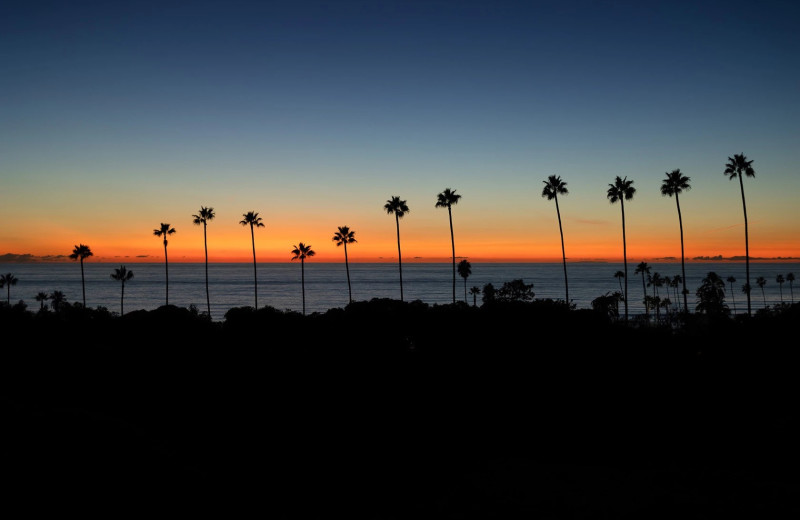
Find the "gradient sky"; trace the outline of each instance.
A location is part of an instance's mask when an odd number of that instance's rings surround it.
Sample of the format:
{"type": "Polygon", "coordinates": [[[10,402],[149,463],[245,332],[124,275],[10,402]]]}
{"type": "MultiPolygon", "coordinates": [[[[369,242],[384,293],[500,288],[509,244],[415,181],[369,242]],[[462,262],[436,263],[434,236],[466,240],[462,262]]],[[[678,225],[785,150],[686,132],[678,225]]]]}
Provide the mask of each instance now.
{"type": "Polygon", "coordinates": [[[341,261],[343,254],[330,239],[340,224],[354,228],[359,243],[350,248],[351,262],[396,259],[395,221],[381,207],[393,194],[407,200],[411,211],[400,223],[404,259],[446,260],[450,254],[447,210],[434,208],[437,193],[450,186],[464,197],[453,209],[457,255],[476,260],[561,260],[555,205],[540,196],[544,178],[555,173],[566,181],[571,194],[559,199],[569,260],[619,259],[622,255],[621,208],[607,201],[605,191],[616,175],[632,178],[638,194],[626,206],[629,262],[681,256],[675,201],[658,192],[665,172],[679,168],[692,179],[693,189],[681,196],[687,256],[744,256],[744,229],[739,185],[722,174],[728,157],[741,152],[754,161],[756,177],[745,179],[752,257],[800,257],[800,181],[796,159],[800,144],[800,8],[796,2],[486,1],[297,1],[269,2],[4,2],[0,15],[0,254],[66,255],[78,242],[90,245],[97,261],[162,260],[162,243],[151,231],[165,221],[177,229],[169,244],[171,262],[202,259],[202,228],[191,224],[201,205],[214,207],[217,217],[208,227],[211,261],[251,260],[249,230],[237,224],[247,210],[259,211],[267,226],[255,235],[259,261],[288,261],[294,243],[310,243],[318,254],[313,261],[341,261]]]}

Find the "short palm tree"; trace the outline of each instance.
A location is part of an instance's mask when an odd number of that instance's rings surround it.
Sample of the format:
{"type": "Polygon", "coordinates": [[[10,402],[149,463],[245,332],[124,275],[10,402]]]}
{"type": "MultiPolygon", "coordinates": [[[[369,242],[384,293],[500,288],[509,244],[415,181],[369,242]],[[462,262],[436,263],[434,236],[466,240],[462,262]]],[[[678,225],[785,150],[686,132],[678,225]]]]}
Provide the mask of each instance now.
{"type": "Polygon", "coordinates": [[[735,277],[731,275],[727,277],[726,281],[730,284],[731,288],[731,295],[733,306],[733,310],[734,316],[736,313],[735,297],[734,295],[735,291],[734,290],[734,285],[733,285],[736,281],[735,277]]]}
{"type": "MultiPolygon", "coordinates": [[[[673,276],[670,286],[673,287],[677,304],[678,310],[680,310],[680,299],[678,296],[678,288],[683,282],[684,278],[679,274],[673,276]]],[[[688,307],[685,302],[684,308],[684,312],[688,312],[688,307]]],[[[688,290],[683,290],[684,294],[688,294],[688,290]]]]}
{"type": "Polygon", "coordinates": [[[74,246],[73,253],[69,255],[69,258],[75,260],[80,260],[82,280],[82,285],[83,303],[84,309],[86,305],[85,292],[84,263],[84,259],[94,255],[88,245],[81,244],[74,246]]]}
{"type": "Polygon", "coordinates": [[[166,285],[166,305],[169,305],[169,295],[168,272],[168,261],[167,248],[168,242],[167,237],[172,234],[173,234],[177,231],[167,223],[161,223],[159,228],[154,230],[154,235],[159,237],[163,237],[163,243],[165,254],[165,263],[166,285]]]}
{"type": "MultiPolygon", "coordinates": [[[[642,261],[637,266],[633,274],[641,274],[642,276],[643,293],[645,298],[647,297],[646,284],[645,276],[651,274],[651,268],[646,262],[642,261]]],[[[646,300],[645,303],[645,312],[646,316],[649,316],[649,307],[646,300]]]]}
{"type": "Polygon", "coordinates": [[[457,204],[461,197],[461,195],[456,194],[456,190],[450,190],[450,188],[446,188],[445,190],[437,195],[437,201],[435,205],[436,208],[445,207],[448,209],[451,239],[453,276],[452,287],[452,292],[453,304],[456,300],[456,268],[455,257],[454,238],[451,206],[457,204]]]}
{"type": "Polygon", "coordinates": [[[203,225],[204,237],[205,263],[205,279],[207,302],[207,310],[209,318],[211,317],[208,272],[208,259],[207,236],[207,223],[215,218],[214,208],[201,206],[198,214],[193,215],[193,223],[196,225],[203,225]]]}
{"type": "Polygon", "coordinates": [[[648,278],[648,285],[653,286],[653,301],[656,305],[656,317],[658,320],[660,313],[660,301],[658,292],[658,288],[664,286],[664,279],[659,273],[655,272],[650,276],[648,278]]]}
{"type": "Polygon", "coordinates": [[[560,195],[568,195],[567,183],[562,180],[560,176],[550,175],[547,180],[542,182],[545,184],[541,196],[547,198],[547,200],[555,200],[561,240],[562,258],[565,282],[565,301],[569,305],[569,299],[568,282],[564,240],[562,224],[557,196],[560,195]]]}
{"type": "MultiPolygon", "coordinates": [[[[749,251],[749,243],[748,224],[746,206],[743,184],[743,176],[754,177],[755,173],[752,167],[753,160],[748,161],[743,154],[734,154],[733,158],[729,157],[724,172],[731,180],[738,178],[740,182],[740,186],[744,217],[745,226],[746,264],[746,284],[750,288],[749,251]]],[[[750,291],[747,291],[747,299],[748,315],[752,315],[751,308],[751,304],[750,291]]]]}
{"type": "Polygon", "coordinates": [[[477,305],[476,300],[477,302],[477,295],[481,294],[481,288],[477,286],[473,286],[472,288],[471,286],[469,293],[474,296],[473,297],[473,306],[476,307],[477,305]]]}
{"type": "Polygon", "coordinates": [[[124,293],[125,283],[133,278],[133,272],[128,270],[124,265],[119,266],[121,267],[115,269],[114,272],[109,276],[113,279],[121,282],[121,292],[120,313],[121,317],[124,313],[124,293]]]}
{"type": "Polygon", "coordinates": [[[623,295],[625,304],[625,321],[628,322],[628,287],[627,264],[627,250],[626,245],[625,222],[624,200],[631,200],[637,190],[632,185],[634,181],[617,176],[614,183],[609,185],[607,192],[607,197],[612,204],[619,201],[621,206],[622,214],[623,246],[623,254],[625,281],[625,290],[623,295]]]}
{"type": "Polygon", "coordinates": [[[44,302],[50,298],[50,296],[48,293],[44,292],[40,292],[36,295],[35,299],[40,302],[40,311],[44,311],[44,302]]]}
{"type": "Polygon", "coordinates": [[[766,308],[766,304],[765,293],[764,288],[766,284],[766,280],[763,276],[759,276],[756,280],[756,284],[761,288],[762,292],[762,296],[765,308],[766,308]]]}
{"type": "Polygon", "coordinates": [[[785,278],[782,274],[778,274],[776,278],[776,281],[779,285],[781,303],[783,303],[782,288],[783,283],[785,282],[785,278]]]}
{"type": "Polygon", "coordinates": [[[352,296],[351,283],[349,269],[349,262],[347,250],[347,244],[357,243],[357,241],[354,237],[355,231],[350,230],[348,226],[339,226],[332,239],[332,240],[336,242],[337,247],[344,246],[345,261],[349,295],[349,302],[352,303],[352,296]]]}
{"type": "Polygon", "coordinates": [[[788,281],[790,288],[791,302],[793,305],[793,283],[795,280],[795,275],[791,272],[787,274],[786,279],[788,281]]]}
{"type": "Polygon", "coordinates": [[[619,271],[619,270],[615,272],[614,277],[618,279],[618,281],[620,288],[620,294],[622,294],[623,290],[622,285],[622,281],[625,277],[625,273],[622,271],[619,271]]]}
{"type": "Polygon", "coordinates": [[[464,279],[464,289],[465,303],[467,303],[467,279],[471,274],[471,264],[466,259],[462,259],[459,263],[457,267],[458,274],[464,279]]]}
{"type": "Polygon", "coordinates": [[[685,271],[684,238],[683,234],[682,217],[679,200],[679,194],[691,189],[690,178],[682,174],[679,168],[671,172],[665,173],[666,177],[663,181],[660,189],[662,196],[666,196],[675,197],[679,221],[681,245],[681,261],[684,296],[684,307],[687,307],[687,295],[685,283],[686,276],[685,271]]]}
{"type": "Polygon", "coordinates": [[[254,228],[261,227],[265,227],[262,221],[262,219],[257,212],[250,211],[242,216],[245,217],[240,222],[241,225],[245,226],[249,225],[251,230],[251,239],[253,255],[254,281],[255,309],[258,309],[257,300],[257,282],[256,259],[256,253],[254,241],[254,228]]]}
{"type": "Polygon", "coordinates": [[[401,218],[410,211],[405,201],[396,196],[392,196],[383,207],[388,214],[395,214],[396,219],[398,254],[400,283],[400,300],[403,301],[402,261],[400,243],[399,220],[401,218]]]}
{"type": "Polygon", "coordinates": [[[7,302],[10,306],[10,290],[11,286],[16,285],[18,281],[17,277],[10,273],[4,275],[0,275],[0,288],[5,287],[7,288],[7,302]]]}
{"type": "Polygon", "coordinates": [[[305,316],[305,301],[304,278],[304,261],[306,258],[314,256],[316,253],[311,249],[311,245],[306,246],[304,243],[300,242],[299,245],[294,246],[294,249],[291,251],[293,255],[292,260],[301,259],[301,276],[302,298],[303,313],[305,316]]]}
{"type": "Polygon", "coordinates": [[[63,304],[67,301],[67,299],[62,291],[55,290],[49,297],[51,301],[51,306],[54,311],[58,312],[63,304]]]}

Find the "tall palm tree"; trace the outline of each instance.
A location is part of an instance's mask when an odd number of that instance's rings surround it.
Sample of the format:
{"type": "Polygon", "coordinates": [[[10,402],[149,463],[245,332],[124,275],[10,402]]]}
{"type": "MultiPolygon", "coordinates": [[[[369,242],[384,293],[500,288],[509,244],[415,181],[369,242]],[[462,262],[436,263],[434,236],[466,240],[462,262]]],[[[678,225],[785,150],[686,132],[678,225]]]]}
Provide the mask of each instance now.
{"type": "Polygon", "coordinates": [[[45,292],[40,292],[36,295],[35,299],[40,302],[40,311],[44,311],[44,302],[50,298],[49,294],[45,292]]]}
{"type": "Polygon", "coordinates": [[[177,231],[167,223],[161,223],[160,228],[154,230],[154,235],[159,237],[163,237],[163,243],[165,254],[165,262],[166,284],[166,305],[169,305],[168,275],[168,260],[167,249],[168,241],[167,239],[168,235],[174,234],[177,231]]]}
{"type": "Polygon", "coordinates": [[[471,274],[471,264],[466,259],[462,259],[459,263],[457,267],[458,274],[464,279],[464,289],[465,303],[467,303],[467,279],[471,274]]]}
{"type": "Polygon", "coordinates": [[[547,198],[547,200],[554,200],[556,205],[561,241],[563,269],[564,270],[566,303],[569,304],[568,282],[563,231],[557,195],[566,195],[569,193],[566,187],[567,183],[562,180],[560,176],[550,175],[547,180],[542,182],[545,184],[541,196],[547,198]]]}
{"type": "Polygon", "coordinates": [[[51,306],[54,311],[58,312],[63,304],[67,301],[66,297],[62,291],[57,290],[50,294],[51,306]]]}
{"type": "Polygon", "coordinates": [[[766,301],[765,296],[764,287],[766,284],[766,280],[763,276],[759,276],[756,280],[756,284],[761,288],[762,292],[762,296],[764,304],[765,309],[766,307],[766,301]]]}
{"type": "Polygon", "coordinates": [[[69,258],[75,260],[80,260],[82,280],[83,305],[84,309],[86,307],[85,292],[84,263],[84,259],[94,255],[88,245],[81,244],[74,246],[73,253],[69,255],[69,258]]]}
{"type": "Polygon", "coordinates": [[[400,287],[400,300],[403,301],[402,261],[400,243],[399,220],[401,218],[410,211],[405,201],[396,196],[392,196],[383,207],[388,214],[394,214],[396,218],[398,252],[399,267],[400,287]]]}
{"type": "Polygon", "coordinates": [[[628,287],[627,264],[626,233],[625,235],[625,221],[624,200],[632,200],[636,190],[632,185],[634,180],[627,180],[627,177],[623,178],[617,176],[614,183],[609,185],[607,192],[607,197],[612,204],[619,201],[621,206],[622,214],[623,246],[624,271],[625,277],[625,290],[624,294],[625,308],[625,321],[628,322],[628,287]]]}
{"type": "Polygon", "coordinates": [[[11,286],[16,285],[18,281],[17,277],[10,273],[4,275],[0,275],[0,288],[5,286],[7,289],[7,302],[10,306],[10,290],[11,286]]]}
{"type": "Polygon", "coordinates": [[[472,288],[471,286],[469,293],[474,296],[473,297],[473,306],[476,307],[477,295],[481,294],[481,288],[477,286],[473,286],[472,288]]]}
{"type": "Polygon", "coordinates": [[[437,201],[435,205],[436,208],[442,207],[446,207],[448,210],[451,238],[453,277],[452,291],[453,303],[455,303],[456,299],[455,293],[456,289],[456,269],[455,256],[454,239],[451,206],[457,204],[461,197],[461,195],[455,194],[456,190],[450,190],[450,188],[446,188],[445,190],[437,195],[437,201]]]}
{"type": "Polygon", "coordinates": [[[193,215],[193,223],[196,225],[203,225],[204,237],[205,263],[205,280],[207,300],[207,309],[209,318],[211,317],[208,272],[208,259],[207,236],[207,223],[215,218],[214,208],[201,206],[198,214],[193,215]]]}
{"type": "Polygon", "coordinates": [[[675,197],[679,220],[681,247],[681,260],[683,287],[684,307],[688,309],[685,281],[686,277],[685,272],[684,238],[683,234],[682,217],[679,200],[679,194],[691,189],[690,178],[682,174],[679,168],[671,172],[665,173],[666,177],[663,181],[660,189],[662,196],[666,196],[675,197]]]}
{"type": "Polygon", "coordinates": [[[352,303],[352,296],[351,283],[349,269],[349,263],[347,249],[347,244],[357,243],[357,241],[354,237],[355,232],[350,230],[348,226],[339,226],[332,239],[332,240],[336,242],[337,247],[344,246],[344,249],[346,268],[349,296],[349,302],[352,303]]]}
{"type": "Polygon", "coordinates": [[[733,310],[734,316],[736,313],[735,297],[734,295],[735,291],[734,290],[734,285],[733,285],[736,281],[735,277],[731,275],[727,277],[726,281],[730,284],[731,288],[731,294],[733,306],[733,310]]]}
{"type": "Polygon", "coordinates": [[[783,283],[785,282],[785,278],[782,274],[778,274],[776,278],[776,281],[779,285],[780,293],[781,303],[783,303],[782,288],[783,283]]]}
{"type": "MultiPolygon", "coordinates": [[[[744,217],[745,227],[746,263],[746,284],[750,288],[749,250],[749,243],[748,224],[746,206],[743,184],[743,176],[754,177],[755,173],[752,167],[753,160],[748,161],[743,154],[734,154],[733,158],[729,157],[725,169],[724,174],[728,175],[730,181],[737,177],[740,182],[740,186],[744,217]]],[[[751,304],[750,291],[747,292],[748,315],[752,315],[751,308],[751,304]]]]}
{"type": "Polygon", "coordinates": [[[255,309],[258,309],[257,300],[257,282],[256,259],[256,253],[254,241],[254,228],[261,227],[265,227],[262,221],[262,219],[257,212],[250,211],[242,216],[245,217],[240,222],[241,225],[245,226],[249,225],[251,230],[251,237],[253,256],[254,277],[254,281],[255,309]]]}
{"type": "Polygon", "coordinates": [[[293,255],[292,260],[301,259],[301,275],[302,297],[303,313],[305,316],[305,301],[304,278],[304,261],[306,258],[314,256],[316,253],[311,249],[311,245],[306,246],[301,242],[297,245],[293,247],[295,248],[291,251],[293,255]]]}
{"type": "Polygon", "coordinates": [[[792,305],[793,303],[793,283],[795,280],[795,275],[791,272],[787,274],[786,279],[789,283],[790,288],[791,300],[792,305]]]}
{"type": "MultiPolygon", "coordinates": [[[[645,275],[650,275],[651,271],[651,268],[646,262],[642,261],[637,266],[633,274],[642,274],[642,281],[644,297],[646,299],[647,295],[646,286],[645,275]]],[[[645,311],[646,316],[649,316],[649,307],[646,300],[645,303],[645,311]]]]}
{"type": "Polygon", "coordinates": [[[618,279],[618,281],[620,288],[620,293],[621,295],[623,291],[622,284],[622,279],[625,278],[625,273],[622,271],[619,271],[619,270],[615,272],[614,277],[618,279]]]}
{"type": "Polygon", "coordinates": [[[116,268],[110,276],[113,279],[121,282],[121,293],[120,314],[121,317],[124,313],[124,294],[125,282],[131,280],[134,276],[132,271],[127,270],[127,268],[123,265],[121,265],[120,268],[116,268]]]}

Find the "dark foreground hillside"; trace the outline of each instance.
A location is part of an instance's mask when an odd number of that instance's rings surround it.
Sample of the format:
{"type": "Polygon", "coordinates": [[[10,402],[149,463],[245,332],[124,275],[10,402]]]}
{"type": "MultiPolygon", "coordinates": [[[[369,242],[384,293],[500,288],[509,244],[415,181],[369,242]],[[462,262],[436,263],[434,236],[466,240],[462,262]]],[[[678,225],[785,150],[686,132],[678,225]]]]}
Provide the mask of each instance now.
{"type": "Polygon", "coordinates": [[[615,325],[591,311],[569,311],[551,302],[469,308],[380,300],[308,317],[271,310],[233,309],[222,323],[211,323],[182,308],[133,312],[120,319],[96,310],[33,314],[4,306],[0,311],[5,338],[0,352],[3,428],[2,469],[6,495],[29,508],[107,514],[143,507],[153,511],[251,511],[269,518],[557,518],[711,518],[742,514],[763,518],[798,517],[800,496],[797,327],[800,305],[737,322],[694,316],[680,329],[615,325]]]}

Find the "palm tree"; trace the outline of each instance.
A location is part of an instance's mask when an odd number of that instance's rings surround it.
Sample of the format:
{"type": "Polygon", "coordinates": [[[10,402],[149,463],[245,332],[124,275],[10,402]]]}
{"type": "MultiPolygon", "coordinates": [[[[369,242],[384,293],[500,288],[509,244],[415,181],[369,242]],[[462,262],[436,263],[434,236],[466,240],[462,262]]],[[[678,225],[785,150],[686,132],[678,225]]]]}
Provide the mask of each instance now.
{"type": "Polygon", "coordinates": [[[401,218],[410,211],[405,201],[396,196],[392,196],[386,203],[384,206],[385,211],[389,214],[394,214],[396,218],[398,252],[399,267],[400,287],[400,300],[403,301],[402,261],[400,243],[399,220],[401,218]]]}
{"type": "Polygon", "coordinates": [[[569,297],[567,271],[564,241],[562,224],[557,196],[559,194],[566,195],[569,193],[566,187],[567,183],[561,180],[560,176],[550,175],[547,181],[542,181],[545,185],[542,192],[541,196],[547,198],[547,200],[554,200],[556,205],[561,241],[563,268],[564,272],[565,284],[566,303],[569,304],[569,297]]]}
{"type": "Polygon", "coordinates": [[[624,263],[625,285],[624,299],[625,303],[625,321],[628,322],[628,287],[627,264],[627,251],[626,246],[625,223],[624,200],[631,200],[635,193],[636,189],[632,187],[633,181],[617,176],[614,183],[609,185],[607,192],[607,197],[612,204],[619,201],[621,205],[623,238],[623,257],[624,263]]]}
{"type": "Polygon", "coordinates": [[[793,305],[793,283],[795,280],[795,275],[791,272],[787,274],[786,279],[789,283],[790,286],[791,302],[793,305]]]}
{"type": "Polygon", "coordinates": [[[765,296],[764,287],[766,284],[766,280],[763,276],[759,276],[756,280],[756,284],[761,288],[762,292],[762,296],[764,303],[765,309],[766,307],[766,301],[765,296]]]}
{"type": "Polygon", "coordinates": [[[16,285],[19,280],[13,274],[9,273],[4,275],[0,275],[0,288],[5,286],[7,289],[7,302],[10,306],[10,290],[11,286],[16,285]]]}
{"type": "Polygon", "coordinates": [[[471,286],[469,293],[474,296],[473,297],[473,306],[476,307],[477,305],[476,303],[477,295],[481,294],[481,288],[477,286],[473,286],[472,288],[471,286]]]}
{"type": "Polygon", "coordinates": [[[619,270],[615,272],[614,277],[618,279],[618,281],[620,288],[620,294],[622,294],[623,290],[622,285],[622,281],[625,277],[625,273],[622,271],[619,271],[619,270]]]}
{"type": "MultiPolygon", "coordinates": [[[[633,274],[640,274],[641,272],[642,278],[643,290],[645,299],[647,297],[646,286],[645,275],[650,275],[651,271],[651,268],[646,262],[642,261],[637,266],[633,274]]],[[[649,316],[649,307],[646,300],[645,305],[646,316],[649,316]]]]}
{"type": "MultiPolygon", "coordinates": [[[[748,161],[743,154],[734,154],[733,158],[729,157],[724,173],[729,176],[729,181],[737,177],[740,182],[740,186],[743,208],[745,227],[746,265],[746,284],[750,288],[749,251],[749,245],[748,224],[746,206],[743,184],[743,176],[754,177],[755,173],[751,165],[753,161],[748,161]]],[[[747,291],[748,315],[752,315],[751,306],[750,291],[747,291]]]]}
{"type": "Polygon", "coordinates": [[[66,302],[67,300],[63,292],[57,290],[50,294],[51,305],[54,311],[58,312],[60,309],[62,304],[66,302]]]}
{"type": "Polygon", "coordinates": [[[304,278],[304,261],[306,258],[314,256],[316,253],[311,249],[311,245],[306,246],[301,241],[298,246],[294,246],[294,249],[291,251],[293,255],[292,260],[301,259],[301,275],[302,297],[303,313],[305,316],[305,301],[304,278]]]}
{"type": "Polygon", "coordinates": [[[357,243],[357,241],[354,237],[355,232],[350,230],[348,226],[340,226],[333,236],[332,240],[336,242],[337,247],[344,246],[344,249],[346,268],[349,296],[349,302],[352,303],[352,296],[351,283],[349,269],[349,263],[347,249],[347,244],[357,243]]]}
{"type": "Polygon", "coordinates": [[[257,300],[257,282],[256,259],[256,253],[254,241],[254,228],[259,227],[265,227],[262,221],[262,219],[257,212],[250,211],[242,216],[245,217],[240,222],[241,225],[245,226],[249,225],[251,230],[251,238],[253,254],[254,280],[255,309],[258,309],[257,300]]]}
{"type": "Polygon", "coordinates": [[[679,201],[679,194],[692,189],[689,183],[690,178],[682,174],[679,168],[671,172],[665,173],[666,177],[663,181],[660,189],[662,196],[675,196],[679,220],[681,244],[681,261],[684,295],[684,306],[687,307],[687,296],[685,282],[686,277],[685,272],[684,240],[682,222],[682,216],[679,201]]]}
{"type": "Polygon", "coordinates": [[[215,218],[214,208],[201,206],[198,214],[193,215],[193,224],[198,225],[203,224],[204,238],[205,260],[205,280],[207,300],[207,309],[209,317],[211,317],[208,275],[208,260],[207,237],[207,223],[215,218]]]}
{"type": "Polygon", "coordinates": [[[734,292],[734,285],[733,285],[736,281],[735,277],[731,275],[727,277],[726,281],[730,284],[731,288],[731,292],[733,307],[734,307],[733,312],[735,316],[736,313],[736,309],[734,292]]]}
{"type": "Polygon", "coordinates": [[[120,316],[124,315],[124,292],[125,282],[131,280],[134,276],[132,271],[128,271],[124,265],[121,265],[120,268],[115,269],[114,272],[109,276],[113,279],[121,282],[121,293],[120,316]]]}
{"type": "Polygon", "coordinates": [[[664,286],[664,279],[659,273],[655,272],[651,275],[653,276],[648,276],[648,285],[653,286],[653,300],[656,305],[656,319],[658,320],[660,313],[660,303],[658,291],[658,288],[664,286]]]}
{"type": "Polygon", "coordinates": [[[778,274],[776,278],[776,281],[779,285],[780,293],[781,303],[783,303],[782,289],[782,285],[785,281],[785,280],[782,274],[778,274]]]}
{"type": "Polygon", "coordinates": [[[465,258],[459,262],[457,269],[459,274],[464,280],[464,287],[465,303],[467,303],[467,279],[471,274],[471,264],[465,258]]]}
{"type": "Polygon", "coordinates": [[[167,223],[161,223],[160,228],[154,230],[154,235],[159,237],[163,237],[163,243],[165,254],[165,262],[166,284],[166,305],[169,305],[168,274],[168,260],[167,249],[168,241],[167,239],[168,235],[174,234],[177,231],[169,226],[171,225],[167,223]]]}
{"type": "Polygon", "coordinates": [[[44,302],[50,298],[50,296],[45,292],[40,292],[36,295],[35,299],[40,302],[40,311],[44,311],[44,302]]]}
{"type": "MultiPolygon", "coordinates": [[[[684,278],[680,274],[676,274],[678,275],[673,276],[670,286],[674,288],[675,297],[677,304],[678,309],[680,309],[680,299],[678,295],[678,291],[677,289],[679,285],[683,283],[684,278]]],[[[684,302],[684,312],[688,312],[688,307],[686,302],[684,302]]],[[[683,289],[682,292],[686,295],[688,295],[688,290],[683,289]]]]}
{"type": "Polygon", "coordinates": [[[82,280],[83,305],[85,309],[86,304],[85,295],[85,289],[84,266],[83,267],[84,259],[94,255],[88,245],[81,244],[74,246],[73,253],[69,255],[69,258],[75,260],[80,260],[82,280]]]}
{"type": "Polygon", "coordinates": [[[446,188],[445,190],[437,195],[437,201],[435,205],[436,208],[445,207],[448,209],[448,213],[450,226],[452,255],[453,277],[452,291],[453,303],[456,301],[455,291],[456,283],[456,272],[455,253],[451,206],[457,204],[461,197],[461,195],[457,195],[455,190],[450,191],[450,188],[446,188]]]}

